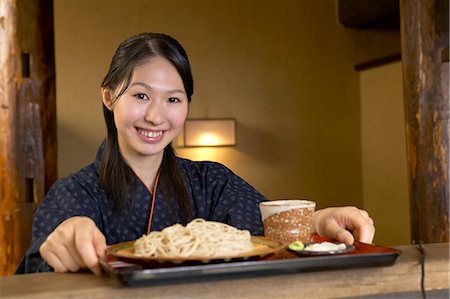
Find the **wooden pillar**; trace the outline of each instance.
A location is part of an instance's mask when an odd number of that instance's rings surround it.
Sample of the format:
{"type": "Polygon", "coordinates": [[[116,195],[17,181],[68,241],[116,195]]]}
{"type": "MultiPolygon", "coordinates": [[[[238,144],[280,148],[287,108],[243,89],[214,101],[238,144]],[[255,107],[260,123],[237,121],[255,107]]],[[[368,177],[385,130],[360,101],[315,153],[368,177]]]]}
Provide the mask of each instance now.
{"type": "Polygon", "coordinates": [[[49,187],[56,178],[56,116],[53,23],[53,0],[0,0],[0,7],[0,276],[13,273],[30,241],[32,217],[36,207],[49,187]]]}
{"type": "Polygon", "coordinates": [[[448,53],[449,39],[449,0],[424,0],[418,1],[400,0],[403,75],[406,117],[406,127],[410,190],[412,239],[414,243],[425,242],[449,242],[449,191],[450,187],[449,170],[449,138],[450,134],[449,121],[449,65],[444,53],[448,53]]]}

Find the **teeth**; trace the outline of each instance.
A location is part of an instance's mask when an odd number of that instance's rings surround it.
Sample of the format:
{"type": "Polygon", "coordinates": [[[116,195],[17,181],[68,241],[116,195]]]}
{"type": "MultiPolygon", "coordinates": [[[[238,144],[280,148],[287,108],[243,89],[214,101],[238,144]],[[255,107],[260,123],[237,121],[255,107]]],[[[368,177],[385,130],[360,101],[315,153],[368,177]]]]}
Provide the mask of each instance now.
{"type": "Polygon", "coordinates": [[[145,131],[141,129],[139,129],[138,132],[142,135],[146,137],[153,138],[154,138],[158,137],[162,135],[162,131],[156,131],[158,132],[152,131],[145,131]]]}

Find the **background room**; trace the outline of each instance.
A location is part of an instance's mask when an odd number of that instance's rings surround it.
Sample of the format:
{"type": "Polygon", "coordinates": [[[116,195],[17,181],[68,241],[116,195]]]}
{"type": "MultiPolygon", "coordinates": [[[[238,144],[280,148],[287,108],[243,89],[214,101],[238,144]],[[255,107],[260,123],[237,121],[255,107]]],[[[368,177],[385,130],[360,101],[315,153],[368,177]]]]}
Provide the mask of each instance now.
{"type": "Polygon", "coordinates": [[[352,29],[339,24],[336,1],[259,0],[233,1],[210,1],[206,0],[184,1],[54,0],[54,9],[58,151],[58,176],[65,176],[92,161],[105,132],[99,87],[117,44],[128,36],[145,31],[166,33],[178,39],[188,51],[194,75],[194,94],[189,118],[236,118],[237,145],[232,147],[202,148],[175,148],[180,156],[196,160],[213,160],[223,163],[271,199],[297,197],[307,198],[316,201],[319,207],[353,205],[369,210],[377,225],[376,244],[407,244],[410,240],[405,137],[401,69],[400,62],[357,71],[354,66],[400,52],[400,29],[352,29]]]}

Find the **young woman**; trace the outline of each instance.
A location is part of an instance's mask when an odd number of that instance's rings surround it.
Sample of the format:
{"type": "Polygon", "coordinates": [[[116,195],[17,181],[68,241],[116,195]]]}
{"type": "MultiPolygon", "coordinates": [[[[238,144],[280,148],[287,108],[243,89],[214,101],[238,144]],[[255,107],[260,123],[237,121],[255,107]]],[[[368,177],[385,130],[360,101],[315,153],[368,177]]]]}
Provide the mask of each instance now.
{"type": "MultiPolygon", "coordinates": [[[[176,157],[171,143],[183,127],[193,92],[193,82],[188,58],[183,48],[175,39],[163,34],[144,33],[129,38],[120,45],[114,56],[108,73],[103,81],[101,91],[105,119],[107,127],[107,138],[100,147],[95,161],[78,172],[55,182],[36,212],[32,232],[32,242],[16,273],[26,273],[44,271],[73,272],[86,268],[98,274],[100,270],[98,260],[103,255],[107,245],[136,239],[152,230],[160,230],[175,223],[185,224],[197,217],[226,223],[242,229],[247,229],[254,235],[263,235],[263,230],[258,204],[267,199],[223,165],[212,162],[196,162],[176,157]]],[[[314,230],[322,236],[350,243],[357,239],[363,242],[372,242],[375,230],[372,220],[365,211],[352,207],[321,209],[314,214],[314,230]]]]}

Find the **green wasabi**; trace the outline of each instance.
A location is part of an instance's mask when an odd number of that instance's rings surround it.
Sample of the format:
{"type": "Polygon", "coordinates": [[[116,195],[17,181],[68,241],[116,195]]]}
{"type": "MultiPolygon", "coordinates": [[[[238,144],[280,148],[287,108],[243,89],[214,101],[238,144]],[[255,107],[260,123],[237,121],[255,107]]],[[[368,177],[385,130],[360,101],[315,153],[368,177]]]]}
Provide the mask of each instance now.
{"type": "Polygon", "coordinates": [[[289,244],[288,247],[290,249],[296,251],[301,251],[303,250],[305,246],[304,245],[301,241],[296,241],[294,242],[289,244]]]}

